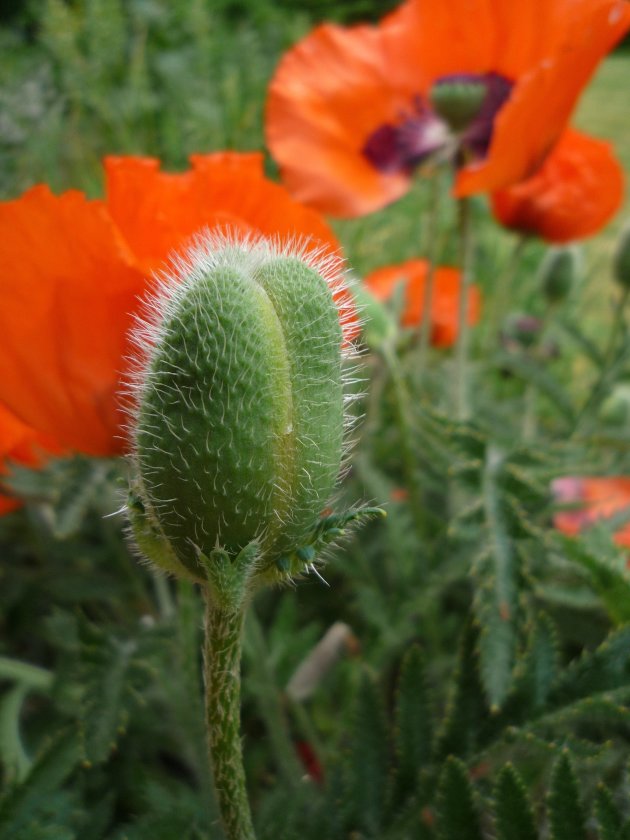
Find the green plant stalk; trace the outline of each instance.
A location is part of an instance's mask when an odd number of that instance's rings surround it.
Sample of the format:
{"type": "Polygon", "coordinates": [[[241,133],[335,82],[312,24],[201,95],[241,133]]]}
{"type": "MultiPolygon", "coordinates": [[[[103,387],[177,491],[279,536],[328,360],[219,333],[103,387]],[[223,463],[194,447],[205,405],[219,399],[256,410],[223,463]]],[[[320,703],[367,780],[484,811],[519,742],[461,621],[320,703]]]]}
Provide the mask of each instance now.
{"type": "Polygon", "coordinates": [[[3,747],[3,764],[6,775],[5,782],[21,782],[27,777],[32,765],[31,759],[25,749],[20,732],[20,717],[23,705],[30,689],[25,683],[19,683],[6,693],[0,705],[0,741],[3,747]]]}
{"type": "Polygon", "coordinates": [[[469,299],[469,293],[472,276],[472,249],[470,199],[466,197],[458,200],[458,228],[459,234],[461,282],[458,315],[458,338],[456,348],[455,371],[455,415],[458,421],[466,421],[470,414],[468,379],[470,332],[468,321],[469,299]]]}
{"type": "Polygon", "coordinates": [[[422,383],[426,370],[428,354],[430,344],[432,321],[432,307],[437,256],[438,222],[440,207],[440,185],[439,169],[433,175],[430,182],[430,199],[427,230],[427,243],[425,251],[426,257],[428,263],[426,279],[424,290],[422,316],[419,335],[417,375],[419,383],[422,383]]]}
{"type": "Polygon", "coordinates": [[[523,417],[522,426],[522,436],[524,441],[531,442],[536,438],[538,427],[537,400],[538,394],[538,389],[531,382],[526,385],[524,397],[523,417]]]}
{"type": "Polygon", "coordinates": [[[527,235],[521,235],[514,244],[508,256],[503,270],[494,284],[494,294],[488,302],[488,310],[487,317],[484,309],[484,320],[488,325],[483,348],[486,355],[495,345],[496,340],[508,311],[513,283],[517,268],[524,250],[529,241],[527,235]]]}
{"type": "Polygon", "coordinates": [[[236,608],[219,604],[206,589],[205,635],[204,654],[205,706],[210,761],[212,766],[218,804],[227,840],[255,840],[255,836],[247,793],[240,732],[241,684],[240,671],[243,627],[245,612],[244,604],[236,608]]]}
{"type": "MultiPolygon", "coordinates": [[[[538,432],[538,398],[539,390],[533,382],[527,382],[525,389],[523,403],[522,436],[523,440],[530,443],[535,440],[538,432]]],[[[534,349],[534,352],[543,345],[549,324],[553,317],[554,313],[557,309],[557,304],[553,303],[548,303],[541,319],[540,330],[537,342],[534,349]]]]}
{"type": "Polygon", "coordinates": [[[15,681],[23,684],[33,690],[47,691],[51,688],[53,681],[53,674],[45,669],[22,661],[0,656],[0,678],[15,681]]]}

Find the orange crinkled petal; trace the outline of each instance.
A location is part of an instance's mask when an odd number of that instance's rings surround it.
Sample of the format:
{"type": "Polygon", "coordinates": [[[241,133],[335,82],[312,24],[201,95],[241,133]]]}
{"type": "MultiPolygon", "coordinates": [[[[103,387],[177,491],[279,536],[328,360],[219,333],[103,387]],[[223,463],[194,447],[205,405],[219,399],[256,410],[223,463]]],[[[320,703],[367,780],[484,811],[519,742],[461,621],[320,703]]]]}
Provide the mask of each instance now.
{"type": "MultiPolygon", "coordinates": [[[[191,156],[192,168],[182,173],[164,173],[156,159],[131,157],[110,157],[105,160],[107,206],[120,231],[147,272],[157,271],[174,250],[185,248],[199,231],[216,228],[243,234],[260,234],[284,241],[306,240],[308,250],[321,248],[332,254],[340,254],[341,246],[330,228],[316,211],[295,202],[283,187],[263,177],[261,154],[232,152],[191,156]]],[[[359,328],[351,297],[345,288],[335,291],[336,304],[344,311],[344,337],[350,341],[358,334],[359,328]]]]}
{"type": "Polygon", "coordinates": [[[324,212],[343,217],[359,216],[377,209],[402,196],[409,188],[409,176],[405,173],[385,174],[376,170],[361,153],[365,141],[380,125],[397,121],[402,113],[411,107],[405,92],[392,85],[389,57],[382,33],[377,27],[363,25],[349,28],[324,23],[284,55],[271,83],[266,108],[266,139],[271,152],[280,165],[283,181],[294,197],[324,212]]]}
{"type": "Polygon", "coordinates": [[[316,212],[295,202],[283,188],[262,177],[261,157],[257,154],[221,153],[216,155],[195,155],[191,157],[192,168],[182,173],[162,173],[158,159],[131,157],[110,157],[106,159],[106,203],[113,219],[135,255],[149,271],[160,268],[171,252],[186,246],[194,235],[204,229],[218,227],[243,233],[260,233],[282,239],[311,238],[313,247],[323,246],[336,253],[341,248],[331,229],[316,212]],[[242,157],[244,166],[237,165],[242,157]]]}
{"type": "Polygon", "coordinates": [[[585,238],[598,232],[611,218],[621,205],[624,186],[624,174],[608,143],[573,130],[566,130],[540,169],[527,180],[492,194],[492,208],[496,217],[504,226],[522,233],[536,235],[551,243],[564,243],[585,238]]]}
{"type": "Polygon", "coordinates": [[[121,415],[116,396],[127,351],[127,332],[138,296],[145,288],[144,276],[100,201],[90,201],[74,190],[55,197],[46,186],[34,187],[18,199],[0,204],[0,250],[2,267],[0,321],[4,350],[0,358],[0,400],[22,421],[64,449],[102,456],[120,451],[124,445],[119,429],[121,415]]]}
{"type": "Polygon", "coordinates": [[[557,54],[586,49],[601,57],[628,26],[626,0],[517,0],[451,0],[447,3],[437,3],[432,0],[407,0],[379,24],[391,42],[389,46],[393,84],[412,92],[426,93],[437,78],[454,74],[495,72],[514,82],[557,54]]]}
{"type": "Polygon", "coordinates": [[[565,22],[565,37],[554,54],[544,58],[517,80],[509,99],[497,115],[488,155],[484,160],[469,164],[458,173],[455,192],[459,196],[498,190],[527,178],[541,166],[567,124],[581,91],[590,79],[598,63],[630,27],[630,4],[622,0],[592,0],[580,4],[572,3],[576,13],[565,22]]]}
{"type": "MultiPolygon", "coordinates": [[[[422,319],[428,264],[427,260],[415,258],[397,265],[383,267],[372,272],[364,280],[365,286],[379,300],[389,300],[398,285],[404,283],[406,305],[401,317],[402,325],[411,327],[419,325],[422,319]]],[[[435,271],[431,312],[431,343],[438,347],[450,347],[457,341],[459,304],[461,289],[461,271],[452,267],[437,267],[435,271]]],[[[478,321],[480,312],[480,293],[475,285],[469,289],[468,321],[472,326],[478,321]]]]}

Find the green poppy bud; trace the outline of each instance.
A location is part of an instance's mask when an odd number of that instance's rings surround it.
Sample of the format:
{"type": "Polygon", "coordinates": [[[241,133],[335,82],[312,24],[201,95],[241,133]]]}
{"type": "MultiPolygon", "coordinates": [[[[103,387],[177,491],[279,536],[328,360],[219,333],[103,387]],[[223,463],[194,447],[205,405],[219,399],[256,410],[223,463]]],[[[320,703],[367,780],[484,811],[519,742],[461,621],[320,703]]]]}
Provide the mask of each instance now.
{"type": "Polygon", "coordinates": [[[613,267],[614,277],[617,283],[624,288],[630,288],[630,223],[622,231],[618,241],[614,259],[613,267]]]}
{"type": "Polygon", "coordinates": [[[314,552],[307,550],[339,476],[344,448],[344,357],[348,352],[333,291],[342,280],[339,261],[315,256],[296,246],[283,248],[263,238],[239,241],[208,236],[176,263],[173,276],[168,275],[150,306],[153,313],[137,333],[141,360],[134,383],[132,487],[135,508],[130,504],[132,527],[141,548],[159,541],[163,551],[150,548],[150,558],[166,569],[202,581],[207,578],[208,558],[215,556],[221,564],[242,555],[249,546],[256,546],[255,573],[276,579],[299,572],[314,552]]]}
{"type": "Polygon", "coordinates": [[[616,386],[608,397],[603,401],[600,411],[600,416],[602,420],[611,425],[619,427],[627,427],[630,421],[630,385],[622,383],[616,386]]]}
{"type": "Polygon", "coordinates": [[[567,298],[579,275],[579,255],[575,248],[553,248],[548,251],[541,265],[539,275],[539,282],[541,290],[548,301],[553,304],[559,303],[567,298]]]}

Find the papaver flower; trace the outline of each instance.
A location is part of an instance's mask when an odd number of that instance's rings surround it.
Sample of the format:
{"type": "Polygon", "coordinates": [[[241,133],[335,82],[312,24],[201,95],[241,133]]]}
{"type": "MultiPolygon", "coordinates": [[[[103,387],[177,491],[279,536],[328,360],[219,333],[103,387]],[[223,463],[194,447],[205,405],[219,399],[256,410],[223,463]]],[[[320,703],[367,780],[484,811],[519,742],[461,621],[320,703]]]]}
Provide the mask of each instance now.
{"type": "MultiPolygon", "coordinates": [[[[428,261],[421,259],[412,259],[400,264],[379,268],[365,277],[364,284],[374,297],[380,300],[389,300],[399,285],[404,283],[404,294],[405,306],[401,314],[401,322],[403,326],[413,327],[419,325],[422,319],[425,287],[428,270],[428,261]]],[[[455,343],[458,333],[458,318],[461,289],[461,274],[458,269],[450,267],[437,267],[435,271],[431,308],[431,343],[437,347],[449,347],[455,343]]],[[[468,307],[468,322],[472,325],[478,321],[480,309],[480,295],[476,285],[469,288],[468,307]]]]}
{"type": "MultiPolygon", "coordinates": [[[[630,477],[561,477],[552,482],[552,491],[556,502],[571,508],[557,512],[554,516],[554,525],[557,529],[570,536],[574,536],[598,522],[604,521],[626,509],[630,514],[630,477]]],[[[622,547],[630,548],[630,522],[615,532],[614,537],[615,543],[622,547]]]]}
{"type": "MultiPolygon", "coordinates": [[[[178,174],[163,173],[155,159],[127,157],[106,159],[106,199],[90,200],[75,190],[55,197],[46,186],[36,186],[17,199],[0,204],[0,326],[4,347],[0,359],[0,402],[6,409],[6,424],[0,416],[0,432],[7,435],[0,456],[26,463],[31,439],[39,452],[76,452],[99,456],[118,454],[126,450],[125,415],[119,392],[129,373],[130,328],[141,305],[141,297],[155,284],[155,275],[172,253],[185,248],[200,230],[213,229],[240,234],[261,234],[285,241],[308,238],[306,248],[332,254],[339,250],[338,241],[317,213],[294,202],[282,187],[264,179],[260,154],[224,153],[191,157],[192,169],[178,174]]],[[[347,292],[340,292],[337,301],[341,313],[351,307],[347,292]]],[[[343,325],[348,340],[358,328],[354,322],[343,325]]]]}
{"type": "Polygon", "coordinates": [[[623,198],[624,178],[623,169],[615,157],[609,144],[569,128],[565,131],[541,167],[530,178],[491,195],[493,214],[505,226],[520,233],[537,236],[551,243],[564,243],[585,238],[598,232],[610,219],[619,208],[623,198]]]}
{"type": "Polygon", "coordinates": [[[600,60],[630,26],[630,4],[621,0],[492,0],[453,0],[447,3],[409,0],[375,26],[363,25],[346,28],[328,23],[318,27],[284,56],[271,83],[266,114],[267,142],[294,197],[333,215],[352,217],[371,212],[401,197],[409,189],[414,168],[433,155],[448,156],[458,167],[455,189],[458,196],[497,190],[527,178],[540,166],[564,129],[579,95],[600,60]]]}

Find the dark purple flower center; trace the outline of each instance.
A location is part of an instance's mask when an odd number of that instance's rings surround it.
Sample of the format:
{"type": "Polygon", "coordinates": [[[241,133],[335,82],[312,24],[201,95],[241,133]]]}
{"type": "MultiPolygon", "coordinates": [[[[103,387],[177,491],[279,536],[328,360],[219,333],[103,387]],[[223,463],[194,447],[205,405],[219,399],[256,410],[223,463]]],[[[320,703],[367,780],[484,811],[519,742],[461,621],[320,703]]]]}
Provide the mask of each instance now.
{"type": "Polygon", "coordinates": [[[363,146],[362,153],[375,168],[384,173],[411,172],[413,168],[435,153],[452,149],[458,163],[468,158],[481,159],[486,156],[491,142],[496,116],[510,95],[514,83],[495,73],[481,74],[456,74],[440,77],[432,86],[429,101],[416,96],[411,112],[403,114],[397,124],[384,123],[371,133],[363,146]]]}

